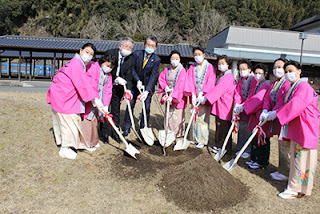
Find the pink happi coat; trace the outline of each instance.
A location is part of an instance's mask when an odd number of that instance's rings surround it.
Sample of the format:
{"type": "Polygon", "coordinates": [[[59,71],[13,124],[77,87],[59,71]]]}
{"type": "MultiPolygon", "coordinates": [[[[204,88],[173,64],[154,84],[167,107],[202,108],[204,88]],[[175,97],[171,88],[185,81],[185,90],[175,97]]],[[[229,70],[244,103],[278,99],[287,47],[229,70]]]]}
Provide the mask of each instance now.
{"type": "MultiPolygon", "coordinates": [[[[187,72],[187,75],[185,85],[184,94],[187,96],[191,96],[193,92],[194,93],[197,94],[197,90],[195,76],[195,71],[194,73],[195,66],[195,62],[194,64],[190,66],[187,72]]],[[[201,91],[205,92],[206,90],[207,92],[209,91],[214,87],[216,80],[216,76],[214,67],[211,63],[207,62],[209,63],[208,68],[201,91]]],[[[210,107],[210,103],[208,101],[204,104],[210,107]]]]}
{"type": "MultiPolygon", "coordinates": [[[[264,83],[261,87],[257,93],[255,93],[256,90],[259,85],[259,81],[256,81],[255,84],[251,84],[249,96],[243,104],[243,107],[245,112],[248,116],[249,117],[248,128],[249,131],[253,131],[253,130],[259,122],[259,118],[262,111],[263,104],[263,100],[265,95],[269,89],[270,85],[268,82],[264,83]]],[[[262,127],[265,133],[266,133],[266,137],[271,137],[272,135],[273,134],[268,134],[269,126],[270,128],[270,124],[269,122],[262,126],[262,127]]]]}
{"type": "MultiPolygon", "coordinates": [[[[276,100],[276,104],[277,105],[273,106],[273,102],[270,94],[273,87],[276,81],[276,80],[272,82],[263,100],[263,109],[267,109],[269,111],[274,111],[280,108],[284,104],[284,100],[286,93],[288,90],[290,86],[290,82],[286,80],[285,81],[282,86],[277,95],[276,100]]],[[[276,118],[274,122],[273,120],[273,123],[277,123],[277,135],[281,134],[280,133],[281,126],[278,120],[276,118]]]]}
{"type": "Polygon", "coordinates": [[[47,96],[47,103],[51,105],[52,109],[59,113],[68,114],[77,114],[84,113],[84,108],[82,108],[81,101],[88,102],[99,95],[98,92],[97,87],[94,86],[91,81],[91,78],[87,76],[83,66],[83,62],[79,58],[73,57],[68,63],[58,70],[54,77],[51,85],[48,91],[47,96]]]}
{"type": "Polygon", "coordinates": [[[235,89],[237,84],[232,73],[227,71],[225,71],[229,73],[227,73],[222,76],[217,82],[215,86],[211,89],[209,90],[208,86],[203,92],[204,92],[207,99],[212,106],[211,110],[211,114],[213,114],[217,116],[222,120],[224,120],[231,121],[232,117],[233,105],[233,98],[235,89]]]}
{"type": "Polygon", "coordinates": [[[319,138],[319,119],[320,115],[318,107],[318,95],[311,86],[307,82],[303,81],[297,87],[293,92],[291,99],[277,110],[277,117],[279,121],[282,126],[288,123],[288,134],[286,138],[294,141],[300,145],[304,148],[309,149],[317,149],[318,142],[319,138]]]}
{"type": "MultiPolygon", "coordinates": [[[[99,85],[100,77],[100,73],[101,71],[100,66],[98,62],[94,62],[87,65],[87,74],[91,79],[93,85],[98,89],[99,85]]],[[[107,84],[106,82],[104,86],[103,105],[105,106],[109,106],[112,96],[112,88],[113,86],[112,81],[112,77],[111,72],[107,74],[109,78],[107,84]]],[[[87,119],[88,119],[88,117],[92,108],[92,102],[87,102],[85,106],[85,113],[81,115],[83,117],[87,119]]],[[[99,94],[99,97],[97,98],[101,99],[99,94]]]]}
{"type": "MultiPolygon", "coordinates": [[[[184,90],[187,73],[185,68],[182,68],[177,79],[175,87],[174,86],[172,94],[171,96],[173,100],[172,103],[172,105],[176,105],[176,108],[179,109],[185,109],[187,104],[187,98],[188,97],[184,96],[184,90]]],[[[165,93],[165,87],[168,86],[169,88],[168,76],[169,66],[164,69],[164,70],[159,76],[158,80],[159,82],[159,92],[157,92],[161,95],[164,95],[165,93]]]]}
{"type": "MultiPolygon", "coordinates": [[[[234,103],[237,104],[242,104],[244,102],[242,92],[242,81],[243,77],[241,77],[238,81],[235,91],[234,96],[234,103]]],[[[251,91],[252,86],[257,84],[257,80],[256,80],[253,75],[252,78],[250,86],[249,87],[251,91]]],[[[243,114],[246,112],[244,112],[240,114],[240,120],[243,121],[248,121],[249,118],[248,117],[244,118],[243,114]]],[[[249,93],[248,98],[250,95],[250,91],[249,93]]]]}

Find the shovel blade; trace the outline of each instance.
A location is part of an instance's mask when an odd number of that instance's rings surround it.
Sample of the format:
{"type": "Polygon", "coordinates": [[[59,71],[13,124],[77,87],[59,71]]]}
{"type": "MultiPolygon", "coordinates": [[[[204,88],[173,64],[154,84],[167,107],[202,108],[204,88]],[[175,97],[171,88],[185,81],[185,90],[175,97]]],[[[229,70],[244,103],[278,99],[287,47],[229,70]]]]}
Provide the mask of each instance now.
{"type": "Polygon", "coordinates": [[[169,147],[175,140],[175,133],[173,131],[169,130],[167,131],[167,135],[165,130],[160,130],[159,133],[159,142],[163,148],[165,144],[165,147],[169,147]]]}
{"type": "Polygon", "coordinates": [[[154,136],[151,128],[149,128],[145,127],[145,128],[140,129],[140,131],[145,142],[150,146],[152,146],[154,143],[154,136]]]}
{"type": "Polygon", "coordinates": [[[224,165],[223,168],[230,172],[231,171],[237,167],[238,165],[234,160],[233,158],[232,160],[231,160],[224,165]]]}
{"type": "Polygon", "coordinates": [[[132,144],[128,144],[125,151],[131,156],[136,159],[137,159],[135,155],[138,154],[140,154],[140,151],[135,148],[132,144]]]}
{"type": "Polygon", "coordinates": [[[190,144],[190,141],[189,141],[185,139],[179,139],[175,146],[174,147],[173,151],[174,149],[174,151],[181,150],[186,150],[190,144]]]}
{"type": "Polygon", "coordinates": [[[218,161],[221,159],[222,159],[222,158],[226,153],[228,151],[224,150],[221,149],[214,157],[215,160],[218,161]]]}

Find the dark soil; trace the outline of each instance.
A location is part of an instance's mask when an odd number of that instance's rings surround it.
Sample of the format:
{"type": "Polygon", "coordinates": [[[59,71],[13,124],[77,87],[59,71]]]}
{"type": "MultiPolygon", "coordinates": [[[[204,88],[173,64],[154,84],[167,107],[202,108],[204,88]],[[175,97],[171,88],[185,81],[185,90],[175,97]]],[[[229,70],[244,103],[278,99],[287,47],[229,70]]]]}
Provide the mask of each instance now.
{"type": "Polygon", "coordinates": [[[230,207],[238,203],[246,200],[249,188],[235,178],[228,172],[221,167],[209,154],[205,153],[205,154],[200,155],[194,159],[174,167],[169,168],[163,172],[163,178],[159,186],[167,200],[175,203],[181,208],[185,210],[202,211],[220,211],[224,208],[230,207]]]}

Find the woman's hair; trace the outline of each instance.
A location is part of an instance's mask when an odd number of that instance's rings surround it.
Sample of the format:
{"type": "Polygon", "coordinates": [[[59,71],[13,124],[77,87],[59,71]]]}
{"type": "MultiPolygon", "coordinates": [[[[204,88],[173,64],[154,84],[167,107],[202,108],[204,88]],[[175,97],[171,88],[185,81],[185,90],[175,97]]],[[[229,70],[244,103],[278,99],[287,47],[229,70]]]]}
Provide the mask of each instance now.
{"type": "Polygon", "coordinates": [[[276,59],[273,63],[273,64],[277,61],[284,61],[282,62],[286,63],[289,61],[287,59],[283,58],[280,58],[276,59]]]}
{"type": "Polygon", "coordinates": [[[246,59],[242,59],[238,61],[237,66],[238,70],[240,70],[239,67],[241,64],[247,64],[249,69],[253,70],[253,67],[250,61],[246,59]]]}
{"type": "Polygon", "coordinates": [[[194,54],[196,50],[200,50],[201,52],[205,53],[204,50],[205,49],[199,46],[195,47],[193,47],[193,54],[194,54]]]}
{"type": "Polygon", "coordinates": [[[171,52],[169,56],[169,58],[171,58],[173,54],[178,54],[181,59],[181,55],[179,51],[178,50],[174,50],[172,51],[171,52]]]}
{"type": "Polygon", "coordinates": [[[226,55],[222,55],[218,56],[217,60],[217,64],[220,60],[225,59],[226,62],[229,66],[230,69],[232,65],[232,60],[226,55]]]}
{"type": "Polygon", "coordinates": [[[297,69],[301,69],[301,67],[299,63],[295,61],[292,60],[288,61],[286,64],[285,62],[284,68],[285,70],[287,66],[292,65],[296,67],[297,69]]]}
{"type": "Polygon", "coordinates": [[[116,60],[114,56],[110,54],[106,54],[108,55],[104,55],[99,59],[99,63],[100,67],[104,62],[111,62],[111,64],[115,67],[116,67],[118,62],[116,60]]]}
{"type": "Polygon", "coordinates": [[[94,52],[93,56],[95,56],[96,52],[96,47],[91,43],[85,43],[82,47],[81,49],[83,50],[84,49],[87,47],[88,47],[92,48],[94,52]]]}
{"type": "Polygon", "coordinates": [[[264,72],[264,74],[268,73],[268,69],[266,65],[262,63],[260,63],[256,65],[254,69],[254,70],[258,69],[262,69],[264,72]]]}

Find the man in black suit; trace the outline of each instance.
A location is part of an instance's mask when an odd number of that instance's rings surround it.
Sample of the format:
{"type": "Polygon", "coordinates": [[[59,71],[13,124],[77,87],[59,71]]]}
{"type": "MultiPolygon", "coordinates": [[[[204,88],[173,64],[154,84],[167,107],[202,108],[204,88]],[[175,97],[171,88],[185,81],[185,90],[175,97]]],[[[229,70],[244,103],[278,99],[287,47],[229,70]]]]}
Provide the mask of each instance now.
{"type": "MultiPolygon", "coordinates": [[[[109,112],[113,115],[113,119],[119,128],[120,122],[120,102],[124,94],[124,85],[126,84],[127,89],[127,93],[132,97],[131,88],[132,90],[132,67],[133,63],[132,58],[133,40],[129,37],[125,37],[120,41],[119,48],[107,50],[105,55],[113,55],[118,63],[118,66],[115,66],[111,72],[113,82],[112,97],[109,112]]],[[[108,125],[105,120],[105,123],[101,123],[100,127],[101,133],[100,139],[105,143],[108,143],[108,136],[110,136],[115,140],[120,143],[121,142],[116,132],[108,125]]]]}
{"type": "MultiPolygon", "coordinates": [[[[138,89],[141,89],[144,84],[145,87],[145,91],[140,98],[141,100],[145,100],[146,111],[147,117],[147,121],[149,121],[150,109],[151,99],[153,94],[155,90],[155,85],[157,81],[159,72],[160,62],[160,58],[154,53],[157,48],[158,43],[156,37],[152,36],[148,36],[145,40],[144,46],[144,50],[138,50],[133,53],[133,69],[132,67],[133,85],[137,86],[132,88],[133,98],[131,104],[132,109],[134,108],[137,98],[140,93],[138,89]]],[[[129,114],[127,109],[125,114],[124,123],[124,130],[123,135],[127,136],[130,131],[131,124],[129,114]]],[[[140,129],[144,127],[144,120],[143,113],[140,122],[140,129]]]]}

